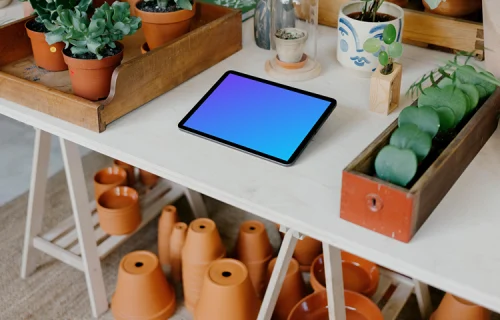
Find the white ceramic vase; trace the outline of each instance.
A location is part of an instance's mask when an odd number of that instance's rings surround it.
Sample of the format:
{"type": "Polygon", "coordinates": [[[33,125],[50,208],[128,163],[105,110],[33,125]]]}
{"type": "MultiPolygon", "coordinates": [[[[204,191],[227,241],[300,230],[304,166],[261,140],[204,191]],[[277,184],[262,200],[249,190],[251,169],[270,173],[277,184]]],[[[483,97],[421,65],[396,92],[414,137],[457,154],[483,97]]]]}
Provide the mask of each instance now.
{"type": "Polygon", "coordinates": [[[378,38],[382,39],[383,30],[388,24],[392,24],[396,28],[397,34],[396,41],[401,43],[404,20],[404,12],[402,8],[390,2],[384,2],[378,12],[388,14],[397,18],[387,22],[368,22],[356,20],[347,16],[352,13],[360,12],[365,2],[361,1],[354,1],[347,3],[340,8],[338,24],[337,59],[342,66],[349,68],[368,75],[378,67],[378,53],[373,54],[364,51],[363,46],[364,42],[369,38],[378,38]]]}
{"type": "Polygon", "coordinates": [[[306,42],[308,37],[308,33],[304,30],[295,28],[284,28],[285,31],[293,33],[296,32],[302,33],[305,35],[303,37],[296,39],[282,39],[274,35],[274,39],[275,41],[277,54],[280,61],[288,63],[296,63],[300,61],[303,55],[305,47],[306,42]]]}
{"type": "Polygon", "coordinates": [[[12,0],[0,0],[0,8],[3,8],[9,5],[10,4],[12,0]]]}

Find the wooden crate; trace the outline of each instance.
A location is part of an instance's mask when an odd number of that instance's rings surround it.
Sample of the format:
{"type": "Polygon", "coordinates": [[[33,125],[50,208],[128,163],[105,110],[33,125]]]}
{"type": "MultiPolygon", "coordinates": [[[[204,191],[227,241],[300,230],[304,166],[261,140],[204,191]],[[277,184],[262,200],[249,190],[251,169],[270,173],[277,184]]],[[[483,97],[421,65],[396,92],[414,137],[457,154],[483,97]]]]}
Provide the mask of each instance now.
{"type": "Polygon", "coordinates": [[[446,148],[411,187],[410,189],[404,188],[379,179],[374,176],[374,165],[375,157],[382,148],[388,144],[391,135],[398,126],[396,120],[370,144],[367,148],[344,169],[342,181],[340,217],[344,219],[371,230],[403,242],[409,242],[457,180],[496,129],[498,125],[498,116],[500,112],[500,88],[483,104],[446,148]]]}
{"type": "MultiPolygon", "coordinates": [[[[449,51],[461,51],[474,52],[476,57],[481,60],[484,59],[484,40],[483,27],[482,23],[460,19],[447,17],[421,11],[416,8],[411,9],[405,8],[405,18],[403,33],[403,42],[414,45],[449,51]]],[[[326,0],[319,3],[319,23],[325,25],[337,28],[339,7],[350,0],[326,0]]]]}
{"type": "Polygon", "coordinates": [[[151,100],[172,89],[242,49],[242,20],[240,11],[209,4],[199,3],[192,27],[189,33],[144,55],[141,54],[140,47],[146,41],[141,30],[122,41],[125,47],[123,63],[115,69],[112,79],[110,96],[102,101],[94,102],[73,95],[68,71],[58,72],[48,72],[35,66],[29,39],[26,34],[24,25],[28,18],[0,27],[0,97],[64,120],[96,132],[103,132],[107,125],[151,100]]]}

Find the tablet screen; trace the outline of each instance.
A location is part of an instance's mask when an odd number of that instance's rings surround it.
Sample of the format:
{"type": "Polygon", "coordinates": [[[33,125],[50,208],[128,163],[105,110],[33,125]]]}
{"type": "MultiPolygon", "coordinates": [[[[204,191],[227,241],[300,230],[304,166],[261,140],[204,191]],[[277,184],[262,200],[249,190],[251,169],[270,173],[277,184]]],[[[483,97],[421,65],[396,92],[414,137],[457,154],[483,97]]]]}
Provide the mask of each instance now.
{"type": "Polygon", "coordinates": [[[241,149],[284,163],[291,163],[294,156],[311,133],[317,129],[329,114],[335,105],[335,100],[234,72],[228,72],[185,118],[179,125],[180,127],[241,149]]]}

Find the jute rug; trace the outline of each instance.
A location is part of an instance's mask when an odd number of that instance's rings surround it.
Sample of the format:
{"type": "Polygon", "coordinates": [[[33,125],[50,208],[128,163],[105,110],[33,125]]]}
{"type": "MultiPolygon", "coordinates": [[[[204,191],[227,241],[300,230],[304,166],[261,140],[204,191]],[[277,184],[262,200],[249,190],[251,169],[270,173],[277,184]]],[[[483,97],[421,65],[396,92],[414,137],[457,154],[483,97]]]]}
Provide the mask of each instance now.
{"type": "MultiPolygon", "coordinates": [[[[19,276],[28,197],[28,192],[0,208],[0,320],[30,320],[34,319],[47,320],[62,319],[75,320],[92,319],[85,280],[83,273],[50,257],[43,254],[39,268],[28,278],[23,280],[19,276]]],[[[263,221],[266,225],[273,247],[277,249],[280,242],[280,237],[273,224],[238,209],[207,198],[207,205],[212,217],[216,222],[225,244],[230,253],[237,236],[239,224],[244,220],[255,219],[263,221]]],[[[101,262],[102,268],[109,300],[114,290],[119,262],[126,253],[136,250],[148,250],[157,253],[157,219],[153,221],[101,262]]],[[[49,179],[46,200],[45,228],[50,228],[70,214],[70,203],[66,185],[65,175],[62,171],[49,179]]],[[[95,171],[110,164],[111,159],[96,153],[91,153],[84,158],[83,163],[89,189],[89,197],[92,196],[92,176],[95,171]]],[[[399,320],[420,320],[416,301],[413,297],[407,304],[399,320]]],[[[188,221],[193,218],[185,199],[180,199],[176,204],[181,215],[181,220],[188,221]]],[[[173,320],[187,320],[192,318],[179,301],[178,311],[173,320]]],[[[432,293],[434,307],[438,305],[442,294],[434,289],[432,293]]],[[[114,319],[109,311],[101,319],[114,319]]]]}

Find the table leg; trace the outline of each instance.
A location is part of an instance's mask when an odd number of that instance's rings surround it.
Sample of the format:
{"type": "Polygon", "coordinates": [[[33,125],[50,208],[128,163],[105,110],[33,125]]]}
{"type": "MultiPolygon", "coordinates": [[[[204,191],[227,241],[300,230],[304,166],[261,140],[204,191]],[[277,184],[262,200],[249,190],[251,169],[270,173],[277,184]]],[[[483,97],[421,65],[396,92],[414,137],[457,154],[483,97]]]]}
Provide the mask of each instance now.
{"type": "Polygon", "coordinates": [[[323,243],[323,250],[325,270],[325,276],[327,295],[329,314],[329,320],[346,320],[346,316],[344,296],[344,290],[342,270],[342,266],[341,251],[338,249],[326,243],[323,243]]]}
{"type": "Polygon", "coordinates": [[[257,320],[270,320],[272,316],[277,300],[285,278],[288,268],[290,262],[296,246],[297,241],[303,237],[303,236],[294,230],[285,228],[281,226],[279,231],[286,232],[277,258],[276,263],[267,288],[260,310],[257,320]]]}
{"type": "Polygon", "coordinates": [[[81,159],[79,150],[77,145],[61,138],[60,141],[66,175],[73,213],[75,220],[75,225],[78,237],[83,265],[83,269],[88,289],[91,307],[93,316],[96,318],[108,310],[108,304],[97,246],[94,235],[94,230],[91,218],[89,203],[81,159]]]}
{"type": "Polygon", "coordinates": [[[429,319],[433,310],[428,285],[419,281],[415,279],[413,279],[413,280],[415,287],[414,289],[417,300],[419,307],[422,319],[429,319]]]}
{"type": "Polygon", "coordinates": [[[208,218],[208,212],[207,210],[201,194],[195,191],[188,188],[185,188],[185,192],[184,192],[191,209],[193,212],[195,218],[208,218]]]}
{"type": "Polygon", "coordinates": [[[46,187],[48,170],[50,155],[51,135],[48,133],[39,129],[34,129],[36,130],[32,168],[27,215],[25,235],[21,267],[21,277],[26,279],[36,268],[40,252],[33,247],[33,239],[40,234],[43,224],[43,220],[45,205],[46,187]]]}

